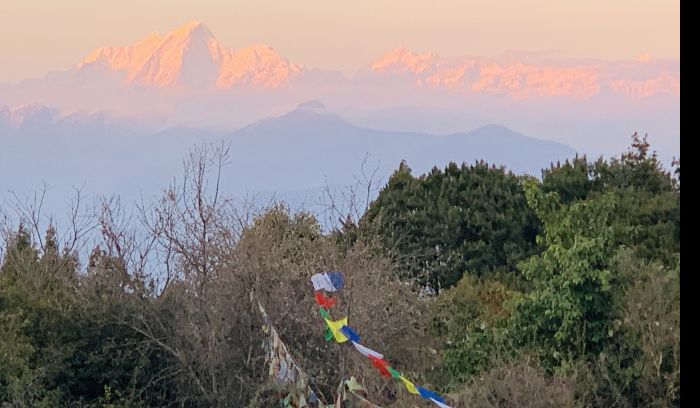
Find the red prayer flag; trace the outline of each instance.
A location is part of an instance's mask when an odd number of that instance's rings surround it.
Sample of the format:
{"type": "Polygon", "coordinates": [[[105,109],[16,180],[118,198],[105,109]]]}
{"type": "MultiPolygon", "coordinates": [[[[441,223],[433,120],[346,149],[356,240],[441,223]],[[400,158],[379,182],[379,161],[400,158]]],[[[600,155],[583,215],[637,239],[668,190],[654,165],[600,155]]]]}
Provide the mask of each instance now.
{"type": "Polygon", "coordinates": [[[370,360],[372,361],[372,365],[377,368],[384,377],[390,377],[391,373],[387,370],[387,362],[384,360],[373,356],[369,356],[370,360]]]}
{"type": "Polygon", "coordinates": [[[316,291],[315,294],[315,299],[317,304],[326,309],[330,308],[331,307],[336,304],[336,299],[334,298],[327,297],[321,292],[323,291],[316,291]]]}

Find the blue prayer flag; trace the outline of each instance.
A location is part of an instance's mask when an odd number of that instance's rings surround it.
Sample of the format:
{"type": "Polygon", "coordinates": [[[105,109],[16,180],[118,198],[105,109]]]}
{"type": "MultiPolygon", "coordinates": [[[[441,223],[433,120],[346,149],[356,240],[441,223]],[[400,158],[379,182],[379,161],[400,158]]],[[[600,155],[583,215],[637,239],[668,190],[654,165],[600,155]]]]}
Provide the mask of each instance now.
{"type": "Polygon", "coordinates": [[[426,399],[431,399],[431,398],[442,403],[444,403],[444,399],[438,394],[432,391],[431,391],[419,386],[416,387],[422,397],[426,399]]]}
{"type": "Polygon", "coordinates": [[[356,343],[360,341],[360,339],[359,335],[346,325],[340,328],[341,331],[347,338],[353,342],[357,342],[356,343]]]}

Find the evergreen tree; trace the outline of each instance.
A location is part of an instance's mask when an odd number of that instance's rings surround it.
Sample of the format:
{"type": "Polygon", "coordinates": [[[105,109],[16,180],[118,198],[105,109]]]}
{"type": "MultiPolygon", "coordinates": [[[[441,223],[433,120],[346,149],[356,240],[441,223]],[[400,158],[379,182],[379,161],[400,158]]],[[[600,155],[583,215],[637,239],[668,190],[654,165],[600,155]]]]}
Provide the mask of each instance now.
{"type": "Polygon", "coordinates": [[[556,166],[553,165],[548,169],[543,170],[542,175],[543,182],[542,186],[543,192],[557,192],[559,198],[562,203],[569,203],[576,200],[581,200],[586,198],[594,188],[596,182],[592,177],[593,165],[587,161],[586,156],[580,157],[577,155],[572,161],[566,160],[562,166],[558,161],[556,166]]]}
{"type": "Polygon", "coordinates": [[[466,272],[480,276],[495,270],[513,271],[518,261],[532,254],[535,249],[534,240],[538,227],[538,222],[534,214],[527,206],[519,178],[504,169],[490,166],[482,161],[470,166],[451,163],[442,171],[437,168],[418,178],[412,176],[410,168],[403,162],[390,179],[361,221],[361,225],[370,235],[379,239],[388,255],[397,262],[403,275],[435,289],[453,286],[466,272]]]}
{"type": "Polygon", "coordinates": [[[578,200],[591,199],[606,193],[613,193],[618,203],[617,211],[611,216],[611,224],[615,226],[615,241],[617,245],[626,245],[635,248],[637,255],[650,260],[659,260],[670,266],[678,262],[678,255],[680,251],[680,204],[679,163],[676,168],[676,180],[669,172],[664,170],[655,153],[651,149],[646,137],[641,137],[635,132],[628,152],[608,161],[601,158],[594,163],[588,163],[585,157],[575,159],[562,165],[553,166],[543,172],[542,188],[544,192],[557,192],[561,203],[568,203],[578,200]]]}

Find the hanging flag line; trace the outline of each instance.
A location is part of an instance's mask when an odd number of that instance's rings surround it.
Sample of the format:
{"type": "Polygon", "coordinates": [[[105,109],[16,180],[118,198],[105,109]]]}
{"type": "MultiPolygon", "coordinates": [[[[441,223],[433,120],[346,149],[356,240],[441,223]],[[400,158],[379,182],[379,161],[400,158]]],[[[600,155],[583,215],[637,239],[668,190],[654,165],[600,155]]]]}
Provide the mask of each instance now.
{"type": "Polygon", "coordinates": [[[390,377],[402,382],[409,393],[419,395],[423,398],[432,402],[441,408],[451,408],[439,394],[416,385],[399,372],[390,367],[382,354],[360,344],[360,336],[351,328],[347,324],[347,317],[339,320],[333,321],[327,309],[335,305],[336,299],[325,295],[322,291],[331,292],[336,292],[344,287],[343,274],[339,272],[325,272],[312,275],[311,280],[314,287],[314,297],[319,307],[320,314],[326,324],[324,336],[327,341],[334,340],[338,343],[350,342],[358,352],[369,359],[374,367],[385,377],[390,377]]]}

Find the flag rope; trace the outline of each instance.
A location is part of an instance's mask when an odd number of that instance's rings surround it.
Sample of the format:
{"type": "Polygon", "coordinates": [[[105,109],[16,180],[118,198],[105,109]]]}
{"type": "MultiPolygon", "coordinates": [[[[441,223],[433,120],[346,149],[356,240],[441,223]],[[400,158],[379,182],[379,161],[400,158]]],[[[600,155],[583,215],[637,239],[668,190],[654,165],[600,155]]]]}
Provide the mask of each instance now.
{"type": "Polygon", "coordinates": [[[311,281],[314,287],[314,298],[319,307],[319,312],[326,325],[324,335],[327,341],[334,340],[338,343],[350,342],[359,353],[370,359],[372,365],[385,377],[390,377],[401,382],[409,393],[419,395],[423,398],[432,402],[441,408],[451,408],[440,395],[421,386],[417,386],[398,371],[389,366],[383,355],[361,344],[360,337],[347,323],[347,317],[334,321],[328,311],[336,302],[335,298],[326,296],[323,292],[339,292],[344,286],[343,276],[342,272],[323,272],[312,276],[311,281]]]}

